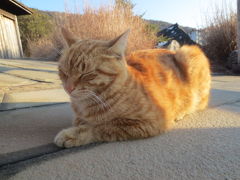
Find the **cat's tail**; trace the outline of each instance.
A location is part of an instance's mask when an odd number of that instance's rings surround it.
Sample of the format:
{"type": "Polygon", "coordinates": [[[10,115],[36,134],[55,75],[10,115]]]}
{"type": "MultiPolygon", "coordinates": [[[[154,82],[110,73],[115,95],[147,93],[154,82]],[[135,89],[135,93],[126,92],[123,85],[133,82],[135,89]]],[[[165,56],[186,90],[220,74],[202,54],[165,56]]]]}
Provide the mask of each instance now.
{"type": "Polygon", "coordinates": [[[204,79],[205,78],[199,76],[206,76],[207,80],[209,75],[210,76],[209,60],[208,59],[205,55],[204,53],[198,46],[194,45],[185,45],[180,48],[180,49],[176,51],[175,56],[176,61],[178,64],[180,69],[186,80],[192,82],[198,80],[200,77],[200,79],[204,79]]]}

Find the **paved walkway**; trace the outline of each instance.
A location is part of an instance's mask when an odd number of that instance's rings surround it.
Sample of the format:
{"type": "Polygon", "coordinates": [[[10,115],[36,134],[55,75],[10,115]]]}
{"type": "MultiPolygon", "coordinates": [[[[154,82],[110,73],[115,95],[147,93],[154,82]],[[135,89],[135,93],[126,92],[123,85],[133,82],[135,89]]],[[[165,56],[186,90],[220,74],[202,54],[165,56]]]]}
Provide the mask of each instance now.
{"type": "Polygon", "coordinates": [[[65,92],[63,91],[61,86],[61,82],[57,74],[57,63],[51,62],[40,61],[20,60],[8,60],[0,59],[0,111],[16,109],[20,108],[38,106],[46,104],[51,104],[70,101],[65,92]]]}
{"type": "Polygon", "coordinates": [[[99,180],[112,179],[154,179],[166,179],[177,180],[181,179],[204,180],[240,180],[240,77],[235,76],[213,76],[210,105],[207,110],[190,115],[183,120],[177,123],[173,130],[163,135],[152,138],[134,141],[119,142],[94,144],[71,149],[61,149],[52,144],[53,139],[57,132],[71,124],[72,112],[68,102],[68,98],[61,88],[60,82],[57,76],[56,64],[48,62],[9,60],[0,60],[0,85],[2,93],[2,98],[0,112],[0,179],[67,179],[95,179],[99,180]]]}

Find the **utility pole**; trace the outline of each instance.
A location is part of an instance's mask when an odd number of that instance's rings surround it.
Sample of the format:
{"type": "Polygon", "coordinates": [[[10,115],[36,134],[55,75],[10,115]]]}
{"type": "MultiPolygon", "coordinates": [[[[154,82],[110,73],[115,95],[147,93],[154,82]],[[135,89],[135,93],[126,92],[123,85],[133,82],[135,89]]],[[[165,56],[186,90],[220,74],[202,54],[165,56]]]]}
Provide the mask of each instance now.
{"type": "Polygon", "coordinates": [[[238,66],[240,66],[240,0],[237,0],[237,41],[238,55],[238,66]]]}

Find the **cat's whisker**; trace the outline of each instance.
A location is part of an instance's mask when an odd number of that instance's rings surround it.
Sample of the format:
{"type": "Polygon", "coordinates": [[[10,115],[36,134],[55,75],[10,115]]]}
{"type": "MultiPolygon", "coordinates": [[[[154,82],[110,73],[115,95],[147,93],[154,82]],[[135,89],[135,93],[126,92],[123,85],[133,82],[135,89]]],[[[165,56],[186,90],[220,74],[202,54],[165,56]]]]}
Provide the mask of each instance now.
{"type": "Polygon", "coordinates": [[[85,93],[81,93],[81,95],[85,95],[86,96],[98,104],[101,109],[102,109],[106,108],[102,105],[102,103],[97,100],[99,99],[95,99],[92,95],[93,94],[85,93]]]}
{"type": "Polygon", "coordinates": [[[106,110],[110,110],[110,106],[105,103],[105,102],[96,95],[95,94],[91,94],[94,98],[100,102],[101,104],[106,110]]]}
{"type": "Polygon", "coordinates": [[[100,97],[93,93],[92,95],[96,98],[107,108],[109,107],[107,105],[100,97]]]}
{"type": "MultiPolygon", "coordinates": [[[[105,108],[101,102],[100,102],[92,96],[90,96],[88,97],[99,105],[101,109],[105,109],[105,108]]],[[[91,94],[90,93],[90,95],[91,95],[91,94]]]]}
{"type": "Polygon", "coordinates": [[[110,106],[108,105],[104,102],[103,101],[102,99],[93,92],[88,90],[80,90],[81,94],[83,94],[88,96],[90,97],[89,98],[93,100],[98,104],[100,105],[102,109],[110,110],[110,106]],[[88,95],[92,95],[90,96],[88,95]]]}
{"type": "Polygon", "coordinates": [[[81,90],[81,92],[88,92],[89,93],[94,97],[100,102],[101,102],[102,105],[108,110],[109,110],[111,109],[110,105],[103,101],[102,98],[101,98],[92,91],[88,90],[81,90]]]}

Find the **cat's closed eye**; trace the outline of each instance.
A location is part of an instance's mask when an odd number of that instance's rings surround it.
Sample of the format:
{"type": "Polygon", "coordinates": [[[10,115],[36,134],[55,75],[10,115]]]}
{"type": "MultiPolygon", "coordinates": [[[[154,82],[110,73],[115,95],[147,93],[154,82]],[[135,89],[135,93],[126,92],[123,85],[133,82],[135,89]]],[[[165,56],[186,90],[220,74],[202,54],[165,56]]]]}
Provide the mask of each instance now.
{"type": "Polygon", "coordinates": [[[59,76],[64,79],[67,79],[68,78],[67,74],[60,69],[59,70],[59,76]]]}
{"type": "Polygon", "coordinates": [[[95,77],[98,75],[93,73],[94,72],[90,72],[88,73],[82,74],[80,77],[81,81],[86,81],[84,82],[89,81],[95,79],[95,77]]]}

